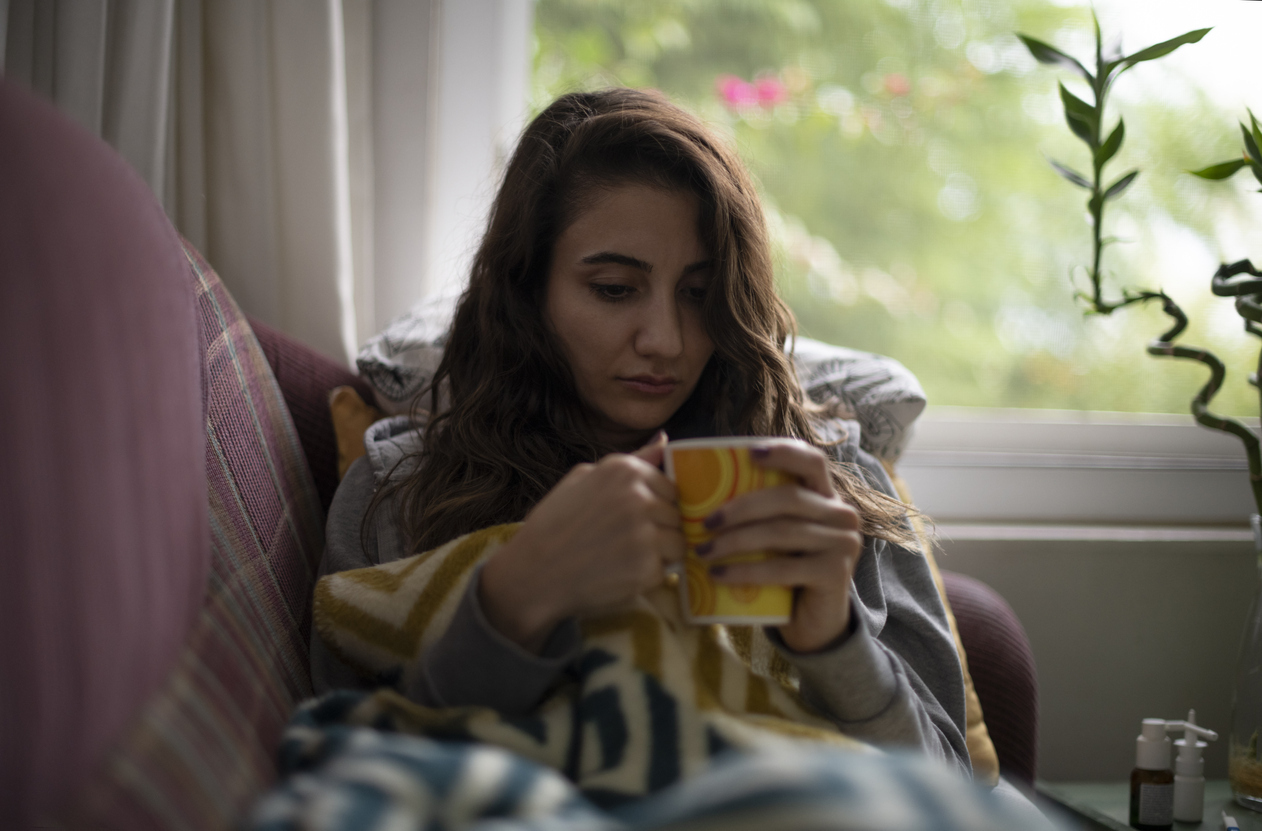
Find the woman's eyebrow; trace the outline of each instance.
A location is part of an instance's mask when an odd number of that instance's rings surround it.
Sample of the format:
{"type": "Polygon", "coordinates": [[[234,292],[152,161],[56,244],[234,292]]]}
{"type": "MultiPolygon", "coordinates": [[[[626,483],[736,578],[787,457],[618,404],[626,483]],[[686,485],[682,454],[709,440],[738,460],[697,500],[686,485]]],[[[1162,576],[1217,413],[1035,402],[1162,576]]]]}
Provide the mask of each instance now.
{"type": "MultiPolygon", "coordinates": [[[[653,269],[652,265],[645,261],[628,255],[607,251],[585,256],[579,261],[583,264],[615,264],[627,266],[650,274],[653,269]]],[[[682,273],[686,276],[704,270],[710,266],[711,260],[704,260],[687,265],[682,273]]]]}
{"type": "Polygon", "coordinates": [[[582,258],[580,262],[584,264],[616,264],[631,267],[651,274],[652,268],[651,264],[637,258],[613,252],[600,252],[582,258]]]}

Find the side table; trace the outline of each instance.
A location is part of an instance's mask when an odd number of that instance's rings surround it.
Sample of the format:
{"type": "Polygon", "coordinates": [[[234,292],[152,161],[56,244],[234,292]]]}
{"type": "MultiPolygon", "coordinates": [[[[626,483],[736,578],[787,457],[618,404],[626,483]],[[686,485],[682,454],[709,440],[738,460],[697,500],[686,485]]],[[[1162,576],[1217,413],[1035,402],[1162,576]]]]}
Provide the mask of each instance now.
{"type": "MultiPolygon", "coordinates": [[[[1035,787],[1037,794],[1067,815],[1060,818],[1076,823],[1078,828],[1088,831],[1103,829],[1110,831],[1132,831],[1129,825],[1129,782],[1053,782],[1038,781],[1035,787]]],[[[1207,780],[1205,788],[1205,801],[1203,818],[1200,823],[1174,822],[1174,830],[1181,831],[1196,829],[1203,831],[1222,831],[1221,817],[1223,809],[1238,821],[1241,831],[1262,831],[1262,813],[1257,813],[1234,802],[1227,780],[1207,780]]]]}

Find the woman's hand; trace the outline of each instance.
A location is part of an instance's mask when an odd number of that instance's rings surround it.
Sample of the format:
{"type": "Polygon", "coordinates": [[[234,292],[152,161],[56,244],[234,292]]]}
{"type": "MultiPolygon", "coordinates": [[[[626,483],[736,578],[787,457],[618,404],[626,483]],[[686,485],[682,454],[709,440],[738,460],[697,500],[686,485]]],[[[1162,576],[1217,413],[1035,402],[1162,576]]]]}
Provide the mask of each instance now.
{"type": "Polygon", "coordinates": [[[798,652],[811,652],[825,647],[850,627],[850,583],[863,547],[860,516],[833,489],[827,458],[822,450],[798,440],[770,440],[764,445],[750,449],[755,463],[796,476],[800,482],[748,493],[724,505],[705,522],[715,536],[708,551],[697,551],[709,563],[743,552],[766,550],[787,554],[760,562],[710,566],[714,581],[729,584],[772,584],[798,587],[791,622],[778,629],[786,645],[798,652]]]}
{"type": "Polygon", "coordinates": [[[530,512],[515,537],[489,560],[480,574],[479,601],[490,623],[505,636],[534,652],[539,652],[556,625],[568,617],[625,601],[663,582],[666,567],[683,559],[685,545],[674,485],[659,471],[666,438],[663,432],[634,454],[610,454],[596,463],[576,465],[530,512]]]}

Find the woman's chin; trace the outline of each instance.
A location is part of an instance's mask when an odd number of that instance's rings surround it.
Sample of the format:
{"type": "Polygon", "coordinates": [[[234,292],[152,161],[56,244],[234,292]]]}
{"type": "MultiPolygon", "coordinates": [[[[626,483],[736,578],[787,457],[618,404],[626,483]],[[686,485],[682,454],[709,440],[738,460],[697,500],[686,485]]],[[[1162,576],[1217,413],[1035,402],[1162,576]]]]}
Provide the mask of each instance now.
{"type": "Polygon", "coordinates": [[[644,413],[626,414],[616,419],[605,417],[596,426],[597,432],[604,441],[620,449],[635,449],[646,443],[670,418],[674,411],[665,413],[644,413]]]}

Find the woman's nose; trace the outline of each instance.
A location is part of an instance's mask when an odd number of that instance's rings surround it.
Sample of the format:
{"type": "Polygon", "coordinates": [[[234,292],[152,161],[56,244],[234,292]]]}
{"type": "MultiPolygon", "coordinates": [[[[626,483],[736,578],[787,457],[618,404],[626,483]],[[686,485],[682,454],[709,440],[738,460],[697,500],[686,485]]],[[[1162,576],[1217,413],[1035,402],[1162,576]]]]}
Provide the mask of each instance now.
{"type": "Polygon", "coordinates": [[[676,357],[683,353],[684,341],[680,311],[675,303],[663,300],[646,304],[643,316],[639,322],[634,343],[637,353],[647,356],[676,357]]]}

